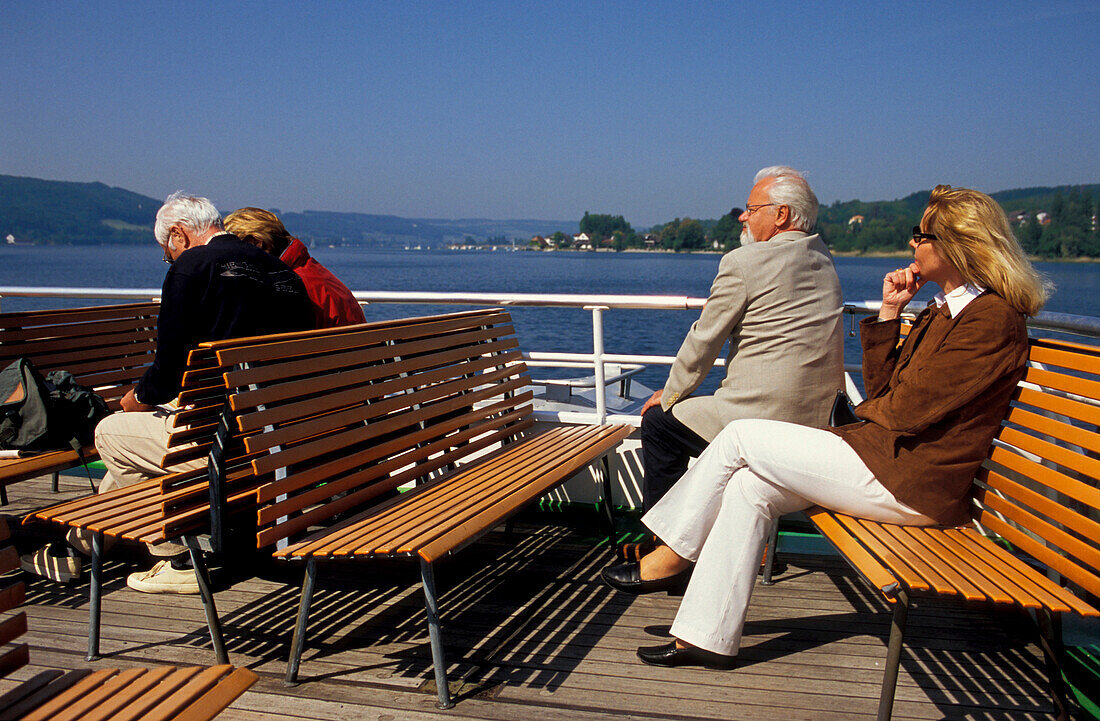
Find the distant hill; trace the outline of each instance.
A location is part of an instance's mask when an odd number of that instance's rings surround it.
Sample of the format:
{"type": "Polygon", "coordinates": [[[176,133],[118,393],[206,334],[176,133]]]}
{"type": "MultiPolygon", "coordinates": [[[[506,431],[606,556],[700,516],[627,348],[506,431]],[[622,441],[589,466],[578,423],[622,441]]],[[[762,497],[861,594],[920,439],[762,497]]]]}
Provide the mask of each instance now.
{"type": "Polygon", "coordinates": [[[159,201],[119,188],[113,188],[99,182],[87,183],[66,182],[0,175],[0,239],[12,234],[18,241],[52,244],[90,243],[94,244],[148,242],[159,201]]]}
{"type": "MultiPolygon", "coordinates": [[[[66,244],[148,243],[155,214],[161,201],[100,183],[79,183],[0,175],[0,240],[10,234],[21,242],[66,244]]],[[[396,216],[309,210],[283,213],[275,209],[291,232],[309,243],[372,247],[438,246],[467,239],[502,243],[561,232],[571,234],[578,232],[580,221],[404,218],[396,216]]],[[[1013,189],[992,193],[1008,212],[1022,211],[1030,218],[1016,230],[1028,252],[1044,257],[1100,256],[1100,237],[1091,222],[1100,194],[1100,184],[1013,189]],[[1038,219],[1040,212],[1051,216],[1041,224],[1038,219]]],[[[839,251],[864,252],[905,249],[910,228],[917,223],[930,191],[919,191],[894,201],[841,201],[821,208],[818,229],[830,246],[839,251]]],[[[719,221],[702,220],[702,232],[711,233],[719,221]]]]}
{"type": "MultiPolygon", "coordinates": [[[[0,175],[0,240],[10,234],[19,241],[52,244],[146,243],[150,241],[155,214],[162,201],[97,182],[79,183],[0,175]]],[[[278,213],[290,232],[306,241],[323,244],[394,247],[409,245],[440,246],[446,242],[471,237],[477,240],[493,238],[519,238],[525,241],[535,234],[559,231],[577,233],[578,221],[545,220],[433,219],[307,210],[301,213],[278,213]]],[[[234,208],[219,208],[225,213],[234,208]]]]}
{"type": "MultiPolygon", "coordinates": [[[[1012,189],[990,194],[1011,217],[1016,216],[1014,231],[1026,251],[1031,255],[1048,258],[1100,257],[1100,240],[1095,221],[1100,184],[1012,189]]],[[[906,250],[911,228],[918,223],[931,191],[921,191],[896,200],[865,202],[857,200],[835,203],[821,208],[817,229],[832,249],[843,252],[866,252],[906,250]]]]}

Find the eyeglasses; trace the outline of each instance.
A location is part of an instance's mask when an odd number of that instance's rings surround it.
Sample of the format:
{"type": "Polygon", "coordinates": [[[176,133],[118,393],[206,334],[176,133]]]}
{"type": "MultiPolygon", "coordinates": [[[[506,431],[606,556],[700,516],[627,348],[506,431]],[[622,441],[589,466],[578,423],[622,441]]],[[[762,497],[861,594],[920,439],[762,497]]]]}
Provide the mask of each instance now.
{"type": "Polygon", "coordinates": [[[764,204],[752,205],[746,204],[746,213],[749,217],[755,212],[762,208],[777,205],[774,203],[764,204]]]}
{"type": "Polygon", "coordinates": [[[169,254],[167,246],[165,246],[164,251],[163,262],[171,266],[174,262],[174,260],[169,254]]]}
{"type": "Polygon", "coordinates": [[[913,226],[912,231],[912,239],[918,247],[924,242],[929,241],[938,241],[938,237],[935,235],[921,232],[919,226],[913,226]]]}

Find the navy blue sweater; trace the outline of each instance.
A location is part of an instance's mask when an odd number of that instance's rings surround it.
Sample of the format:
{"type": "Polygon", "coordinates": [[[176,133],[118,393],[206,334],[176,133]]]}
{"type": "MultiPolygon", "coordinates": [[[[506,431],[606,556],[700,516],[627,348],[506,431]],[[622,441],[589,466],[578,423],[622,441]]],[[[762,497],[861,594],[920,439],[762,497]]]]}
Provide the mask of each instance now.
{"type": "Polygon", "coordinates": [[[140,402],[151,405],[168,402],[178,395],[188,352],[201,342],[309,329],[313,327],[312,307],[301,280],[279,259],[231,234],[216,235],[205,245],[186,249],[170,268],[164,280],[157,330],[157,347],[154,361],[136,387],[135,394],[140,402]]]}

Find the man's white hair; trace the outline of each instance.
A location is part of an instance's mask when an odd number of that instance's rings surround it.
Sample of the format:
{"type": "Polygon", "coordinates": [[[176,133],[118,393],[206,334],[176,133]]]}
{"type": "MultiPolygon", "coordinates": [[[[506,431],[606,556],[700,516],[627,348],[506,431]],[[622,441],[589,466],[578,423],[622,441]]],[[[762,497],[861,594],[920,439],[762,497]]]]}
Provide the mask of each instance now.
{"type": "Polygon", "coordinates": [[[776,205],[787,205],[790,210],[792,227],[809,233],[816,224],[819,206],[818,199],[808,184],[802,172],[788,166],[777,165],[760,169],[754,179],[754,185],[766,178],[775,178],[769,189],[769,200],[776,205]]]}
{"type": "Polygon", "coordinates": [[[194,196],[183,191],[176,191],[167,197],[165,202],[157,212],[154,229],[155,238],[162,247],[167,247],[169,236],[169,229],[176,224],[181,224],[186,226],[197,234],[202,235],[213,229],[219,230],[223,229],[222,219],[217,209],[207,198],[194,196]]]}

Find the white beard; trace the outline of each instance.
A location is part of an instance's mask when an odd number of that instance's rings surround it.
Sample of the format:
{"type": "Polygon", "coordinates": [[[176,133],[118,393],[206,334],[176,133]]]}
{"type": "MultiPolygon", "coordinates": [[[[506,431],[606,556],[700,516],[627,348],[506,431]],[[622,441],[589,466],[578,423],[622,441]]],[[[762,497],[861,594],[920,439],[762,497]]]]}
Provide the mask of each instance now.
{"type": "Polygon", "coordinates": [[[740,237],[740,241],[741,245],[745,245],[756,242],[756,240],[751,230],[747,225],[743,225],[740,237]]]}

